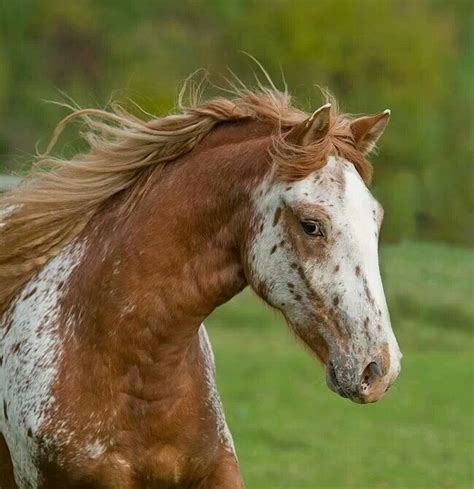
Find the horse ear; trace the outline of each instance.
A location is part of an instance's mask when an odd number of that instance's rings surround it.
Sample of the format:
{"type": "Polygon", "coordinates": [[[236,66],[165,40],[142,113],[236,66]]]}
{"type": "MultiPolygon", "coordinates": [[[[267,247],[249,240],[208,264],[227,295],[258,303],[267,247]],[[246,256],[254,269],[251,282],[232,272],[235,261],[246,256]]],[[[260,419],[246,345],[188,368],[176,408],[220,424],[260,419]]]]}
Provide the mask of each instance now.
{"type": "Polygon", "coordinates": [[[391,111],[388,109],[381,113],[371,116],[360,117],[352,121],[350,125],[356,147],[363,153],[366,154],[370,152],[374,147],[377,141],[383,133],[390,117],[391,111]]]}
{"type": "Polygon", "coordinates": [[[296,145],[303,146],[309,145],[323,138],[327,134],[329,127],[331,104],[327,103],[314,112],[310,117],[293,128],[288,136],[289,141],[296,145]]]}

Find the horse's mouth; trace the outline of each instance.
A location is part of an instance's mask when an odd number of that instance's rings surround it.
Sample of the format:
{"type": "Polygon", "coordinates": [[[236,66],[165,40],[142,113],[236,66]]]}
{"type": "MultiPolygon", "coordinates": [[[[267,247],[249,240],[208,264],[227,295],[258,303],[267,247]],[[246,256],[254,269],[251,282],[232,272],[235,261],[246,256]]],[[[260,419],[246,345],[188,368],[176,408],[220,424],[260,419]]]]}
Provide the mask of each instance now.
{"type": "Polygon", "coordinates": [[[341,384],[338,379],[335,370],[334,364],[330,361],[329,361],[326,368],[326,381],[329,389],[336,393],[342,397],[350,400],[356,403],[360,404],[364,404],[370,401],[365,397],[356,389],[349,389],[341,384]]]}
{"type": "Polygon", "coordinates": [[[340,385],[336,375],[333,363],[329,362],[327,366],[327,371],[326,378],[328,387],[334,392],[338,394],[344,398],[352,398],[352,396],[340,385]]]}

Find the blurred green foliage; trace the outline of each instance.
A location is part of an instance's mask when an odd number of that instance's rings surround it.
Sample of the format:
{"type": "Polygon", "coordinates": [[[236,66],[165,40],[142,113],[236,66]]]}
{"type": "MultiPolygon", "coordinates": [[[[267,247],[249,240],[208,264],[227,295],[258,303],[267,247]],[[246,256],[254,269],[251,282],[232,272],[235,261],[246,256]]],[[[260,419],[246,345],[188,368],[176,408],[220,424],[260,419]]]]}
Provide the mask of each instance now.
{"type": "Polygon", "coordinates": [[[194,70],[204,67],[221,74],[229,66],[245,81],[252,82],[252,64],[239,50],[249,52],[261,61],[276,81],[281,80],[281,69],[300,106],[309,110],[321,103],[315,84],[331,88],[349,113],[374,112],[390,107],[393,111],[391,124],[382,142],[380,155],[374,159],[376,166],[375,193],[387,209],[383,239],[389,242],[411,237],[472,244],[472,179],[474,87],[474,3],[470,0],[200,0],[180,2],[173,0],[74,0],[20,0],[15,2],[3,2],[0,11],[0,171],[16,171],[27,162],[37,140],[44,142],[62,113],[56,106],[44,104],[43,99],[62,99],[58,90],[64,91],[82,105],[104,106],[111,96],[120,99],[130,97],[147,109],[161,115],[173,109],[179,83],[194,70]]]}

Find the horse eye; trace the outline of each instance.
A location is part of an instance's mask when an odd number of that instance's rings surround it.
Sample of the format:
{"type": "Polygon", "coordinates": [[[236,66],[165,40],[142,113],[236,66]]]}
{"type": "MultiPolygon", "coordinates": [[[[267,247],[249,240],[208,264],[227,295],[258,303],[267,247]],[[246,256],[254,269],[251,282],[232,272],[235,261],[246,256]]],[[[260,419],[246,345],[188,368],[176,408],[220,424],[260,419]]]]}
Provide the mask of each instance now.
{"type": "Polygon", "coordinates": [[[315,237],[324,237],[324,232],[323,234],[322,228],[318,222],[309,220],[307,221],[301,221],[301,225],[305,233],[310,236],[315,237]]]}

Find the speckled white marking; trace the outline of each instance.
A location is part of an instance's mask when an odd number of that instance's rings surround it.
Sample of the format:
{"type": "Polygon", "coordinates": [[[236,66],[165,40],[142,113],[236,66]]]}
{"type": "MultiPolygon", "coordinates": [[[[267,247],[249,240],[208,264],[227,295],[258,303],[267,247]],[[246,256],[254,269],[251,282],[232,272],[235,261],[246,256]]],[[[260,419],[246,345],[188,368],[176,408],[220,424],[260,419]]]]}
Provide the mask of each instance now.
{"type": "Polygon", "coordinates": [[[223,408],[217,388],[215,376],[215,362],[211,344],[204,324],[202,324],[199,330],[199,341],[205,362],[205,372],[206,380],[209,391],[209,397],[208,399],[209,405],[216,419],[219,438],[225,449],[232,453],[236,458],[236,453],[232,436],[226,422],[223,408]]]}
{"type": "Polygon", "coordinates": [[[54,401],[51,391],[61,357],[61,347],[58,334],[61,310],[61,299],[67,287],[67,281],[80,261],[86,244],[74,242],[70,244],[57,256],[50,261],[24,288],[16,300],[0,320],[0,355],[3,361],[0,371],[0,430],[4,435],[10,450],[14,467],[16,481],[20,488],[37,489],[40,479],[35,463],[39,448],[36,437],[49,412],[53,409],[54,401]],[[57,289],[61,283],[63,288],[57,289]]]}
{"type": "Polygon", "coordinates": [[[379,271],[378,258],[378,232],[382,210],[367,188],[352,164],[339,158],[330,157],[326,165],[303,180],[289,184],[275,183],[271,175],[254,193],[257,232],[250,247],[249,264],[252,285],[259,291],[259,283],[267,301],[284,312],[292,325],[298,329],[319,327],[322,335],[333,350],[340,346],[340,339],[334,337],[334,330],[314,323],[314,305],[308,297],[308,286],[292,264],[297,264],[324,302],[326,313],[331,307],[336,307],[346,329],[347,354],[356,364],[353,370],[362,369],[380,352],[382,344],[388,344],[390,359],[390,374],[395,378],[400,368],[400,352],[391,326],[379,271]],[[314,238],[314,256],[302,257],[292,245],[288,235],[288,228],[301,235],[301,239],[313,239],[304,236],[302,228],[285,226],[283,214],[275,226],[273,221],[277,208],[285,209],[292,213],[295,222],[305,218],[312,219],[311,210],[325,214],[328,225],[326,232],[329,244],[322,248],[322,242],[314,238]],[[288,283],[294,284],[293,292],[289,289],[288,283]],[[368,317],[368,327],[364,324],[368,317]],[[335,297],[338,302],[333,304],[335,297]]]}
{"type": "Polygon", "coordinates": [[[306,315],[300,309],[289,290],[287,284],[297,280],[297,272],[290,268],[290,263],[299,261],[295,250],[288,247],[281,247],[277,245],[287,236],[281,218],[277,225],[273,226],[274,216],[277,208],[282,208],[286,185],[274,182],[270,178],[262,183],[255,191],[256,216],[263,222],[263,228],[256,236],[251,246],[250,255],[255,257],[255,261],[250,267],[256,283],[264,283],[267,287],[265,299],[276,308],[283,310],[296,321],[305,321],[306,315]],[[276,245],[276,251],[271,254],[271,249],[276,245]],[[259,198],[260,192],[264,194],[259,198]]]}

